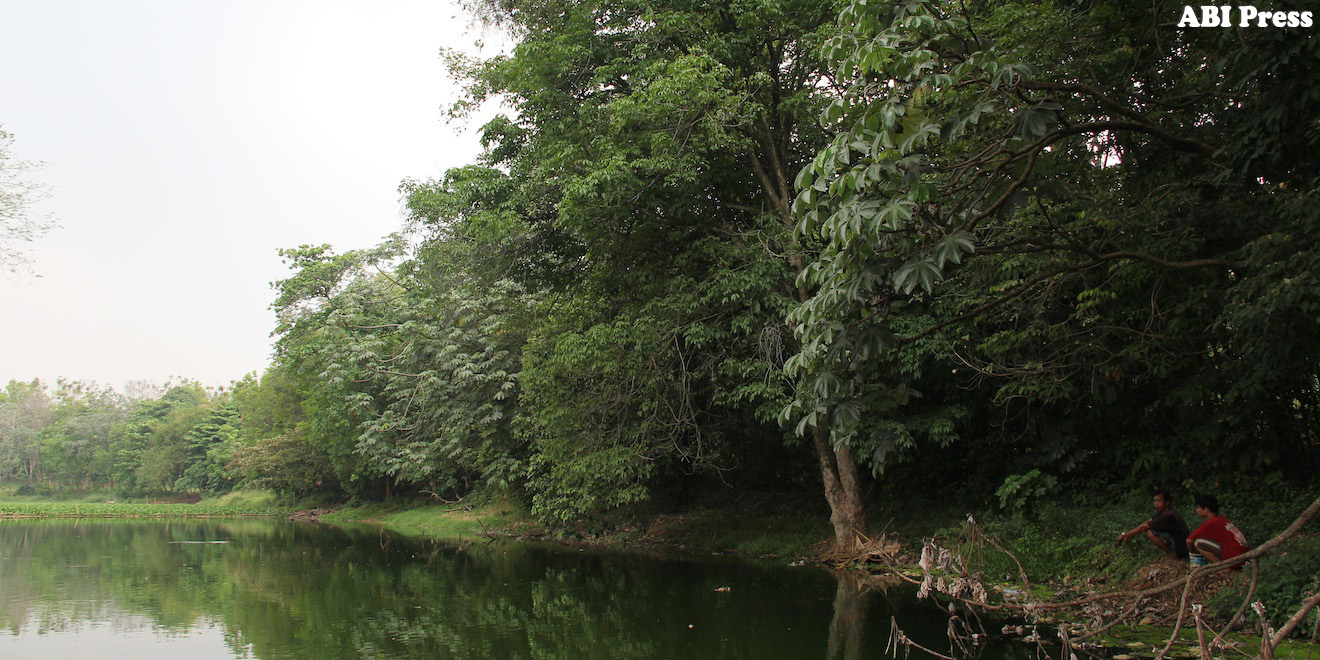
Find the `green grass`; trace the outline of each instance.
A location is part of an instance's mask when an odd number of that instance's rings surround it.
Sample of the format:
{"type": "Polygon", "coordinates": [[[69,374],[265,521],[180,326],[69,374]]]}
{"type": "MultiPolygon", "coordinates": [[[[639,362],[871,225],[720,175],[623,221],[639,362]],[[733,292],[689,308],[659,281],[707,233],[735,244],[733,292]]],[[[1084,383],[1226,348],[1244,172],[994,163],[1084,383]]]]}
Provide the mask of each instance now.
{"type": "Polygon", "coordinates": [[[0,501],[45,502],[57,501],[62,502],[102,502],[116,499],[116,496],[106,489],[82,490],[52,490],[42,485],[37,487],[34,492],[30,487],[27,494],[18,494],[24,485],[16,483],[0,485],[0,501]]]}
{"type": "Polygon", "coordinates": [[[96,502],[62,502],[10,501],[0,503],[0,518],[89,518],[93,517],[170,518],[264,515],[281,515],[288,512],[287,508],[275,506],[253,506],[245,504],[183,504],[96,502]]]}
{"type": "Polygon", "coordinates": [[[212,498],[205,498],[198,504],[212,506],[233,507],[253,509],[277,509],[284,510],[292,507],[280,504],[279,496],[272,492],[259,490],[237,490],[212,498]]]}
{"type": "Polygon", "coordinates": [[[337,523],[364,523],[379,524],[406,535],[450,539],[479,537],[525,523],[522,514],[510,503],[496,502],[475,507],[469,510],[456,510],[450,505],[409,506],[405,508],[397,505],[375,503],[338,509],[332,513],[321,516],[323,521],[337,523]]]}
{"type": "Polygon", "coordinates": [[[724,509],[712,509],[660,517],[644,530],[619,538],[621,542],[642,541],[693,546],[754,556],[804,557],[816,554],[822,541],[832,538],[828,519],[821,517],[759,515],[724,509]]]}
{"type": "MultiPolygon", "coordinates": [[[[624,524],[600,534],[567,534],[572,538],[621,547],[640,545],[684,546],[735,552],[749,556],[805,557],[815,554],[819,544],[830,537],[829,519],[819,517],[752,515],[742,510],[717,509],[661,516],[642,526],[624,524]]],[[[479,505],[469,510],[458,510],[447,504],[428,505],[371,503],[340,509],[321,517],[325,522],[377,524],[407,535],[437,538],[474,538],[495,534],[544,534],[542,527],[512,502],[495,501],[479,505]]]]}
{"type": "MultiPolygon", "coordinates": [[[[1104,637],[1104,644],[1116,658],[1130,654],[1140,657],[1152,657],[1167,644],[1173,628],[1161,626],[1118,626],[1107,631],[1104,637]]],[[[1289,639],[1283,641],[1274,651],[1274,657],[1280,660],[1306,660],[1314,657],[1317,649],[1314,644],[1298,639],[1289,639]]],[[[1200,658],[1196,629],[1192,626],[1185,626],[1180,631],[1177,640],[1168,655],[1172,658],[1200,658]]],[[[1243,633],[1236,632],[1225,635],[1225,639],[1243,658],[1257,656],[1260,649],[1261,637],[1258,633],[1243,633]]],[[[1233,653],[1217,649],[1212,655],[1223,657],[1233,657],[1233,653]]],[[[1214,631],[1207,631],[1207,643],[1214,638],[1214,631]]]]}

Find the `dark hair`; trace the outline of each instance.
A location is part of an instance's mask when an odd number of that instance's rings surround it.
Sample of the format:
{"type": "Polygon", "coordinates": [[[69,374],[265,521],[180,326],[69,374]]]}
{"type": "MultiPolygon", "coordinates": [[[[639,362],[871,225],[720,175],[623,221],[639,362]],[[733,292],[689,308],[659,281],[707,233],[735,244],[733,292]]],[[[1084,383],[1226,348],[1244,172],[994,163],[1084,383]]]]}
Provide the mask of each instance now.
{"type": "Polygon", "coordinates": [[[1165,490],[1160,490],[1155,491],[1154,495],[1162,496],[1166,503],[1172,504],[1173,500],[1172,496],[1165,490]]]}
{"type": "Polygon", "coordinates": [[[1219,504],[1216,497],[1209,495],[1200,495],[1195,497],[1196,506],[1205,508],[1213,513],[1218,514],[1219,504]]]}

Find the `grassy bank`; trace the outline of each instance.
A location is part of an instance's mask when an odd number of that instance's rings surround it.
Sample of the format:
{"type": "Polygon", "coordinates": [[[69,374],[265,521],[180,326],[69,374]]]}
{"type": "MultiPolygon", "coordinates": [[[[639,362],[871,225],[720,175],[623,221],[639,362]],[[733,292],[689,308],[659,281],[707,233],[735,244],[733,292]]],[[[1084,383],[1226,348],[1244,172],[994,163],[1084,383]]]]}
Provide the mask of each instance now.
{"type": "Polygon", "coordinates": [[[406,535],[445,539],[472,538],[487,536],[546,539],[626,548],[660,545],[761,556],[782,557],[794,559],[815,556],[825,547],[830,531],[827,517],[786,516],[743,509],[705,509],[676,513],[665,513],[579,528],[549,530],[513,502],[497,501],[465,507],[444,504],[378,503],[341,507],[320,517],[324,522],[377,524],[406,535]]]}
{"type": "Polygon", "coordinates": [[[490,503],[472,507],[458,507],[453,505],[404,503],[395,502],[362,504],[339,507],[319,517],[322,521],[332,523],[360,523],[380,525],[404,535],[442,539],[468,539],[496,535],[503,536],[516,535],[519,529],[532,524],[514,506],[503,503],[490,503]]]}
{"type": "Polygon", "coordinates": [[[283,516],[294,510],[293,506],[279,503],[275,495],[254,491],[238,491],[221,496],[193,503],[179,502],[121,501],[106,500],[93,496],[85,496],[67,500],[53,501],[14,495],[0,495],[0,518],[170,518],[248,516],[283,516]]]}
{"type": "MultiPolygon", "coordinates": [[[[1019,580],[1019,564],[1031,582],[1054,585],[1062,590],[1118,586],[1142,579],[1142,571],[1162,556],[1150,544],[1140,540],[1115,548],[1114,537],[1152,516],[1147,493],[1136,493],[1122,501],[1101,503],[1053,502],[1015,511],[963,508],[956,504],[909,501],[874,506],[872,537],[883,535],[903,548],[898,559],[914,564],[925,538],[934,538],[943,546],[967,554],[973,568],[994,582],[1019,580]],[[974,547],[969,538],[969,515],[980,529],[1013,556],[984,544],[974,547]]],[[[467,507],[401,501],[344,507],[322,518],[329,522],[364,522],[383,525],[405,534],[441,538],[493,535],[552,538],[618,546],[661,544],[758,556],[815,557],[828,548],[831,534],[827,513],[813,510],[793,514],[777,502],[766,505],[747,501],[682,510],[648,511],[576,528],[547,530],[514,503],[504,500],[467,507]]],[[[1287,592],[1299,597],[1320,576],[1320,521],[1314,521],[1301,534],[1262,562],[1262,587],[1271,592],[1287,592]]],[[[1300,492],[1261,498],[1248,495],[1225,495],[1225,513],[1245,531],[1253,545],[1262,543],[1286,528],[1314,496],[1300,492]]],[[[1179,507],[1193,528],[1199,523],[1186,501],[1179,507]]]]}

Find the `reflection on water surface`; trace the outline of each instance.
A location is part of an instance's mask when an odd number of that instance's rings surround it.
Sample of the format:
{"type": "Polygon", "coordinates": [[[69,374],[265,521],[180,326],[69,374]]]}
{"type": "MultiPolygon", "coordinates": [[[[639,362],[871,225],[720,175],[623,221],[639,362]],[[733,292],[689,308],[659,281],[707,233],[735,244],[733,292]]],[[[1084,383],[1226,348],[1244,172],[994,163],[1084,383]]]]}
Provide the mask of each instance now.
{"type": "Polygon", "coordinates": [[[369,658],[701,658],[740,659],[880,657],[886,643],[892,614],[912,637],[935,648],[947,648],[944,619],[928,606],[917,607],[908,596],[873,591],[817,568],[753,563],[722,557],[678,558],[518,543],[439,543],[400,538],[377,531],[346,531],[317,525],[259,520],[183,521],[0,521],[0,658],[238,658],[327,660],[369,658]]]}

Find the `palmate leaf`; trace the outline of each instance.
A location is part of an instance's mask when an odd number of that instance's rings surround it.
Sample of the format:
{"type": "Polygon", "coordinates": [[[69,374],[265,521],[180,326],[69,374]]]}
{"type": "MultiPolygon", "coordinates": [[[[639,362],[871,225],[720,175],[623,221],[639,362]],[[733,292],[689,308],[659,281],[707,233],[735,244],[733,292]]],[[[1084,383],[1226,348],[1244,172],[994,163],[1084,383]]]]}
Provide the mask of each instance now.
{"type": "Polygon", "coordinates": [[[943,279],[943,270],[932,261],[926,260],[907,262],[894,273],[894,287],[909,295],[919,287],[926,292],[932,291],[936,283],[943,279]]]}
{"type": "Polygon", "coordinates": [[[916,205],[913,201],[899,198],[893,200],[882,208],[874,217],[874,221],[878,223],[883,230],[892,231],[902,230],[912,218],[916,205]]]}
{"type": "Polygon", "coordinates": [[[1039,137],[1045,134],[1051,125],[1059,123],[1058,111],[1063,108],[1058,103],[1045,102],[1021,110],[1015,114],[1015,121],[1016,131],[1019,136],[1030,138],[1039,137]]]}
{"type": "Polygon", "coordinates": [[[942,270],[947,263],[961,264],[963,255],[974,253],[975,243],[974,239],[968,232],[955,232],[944,237],[937,246],[934,255],[936,265],[942,270]]]}

